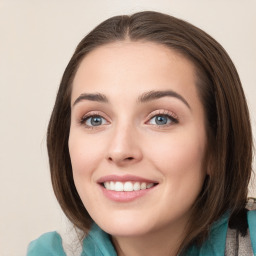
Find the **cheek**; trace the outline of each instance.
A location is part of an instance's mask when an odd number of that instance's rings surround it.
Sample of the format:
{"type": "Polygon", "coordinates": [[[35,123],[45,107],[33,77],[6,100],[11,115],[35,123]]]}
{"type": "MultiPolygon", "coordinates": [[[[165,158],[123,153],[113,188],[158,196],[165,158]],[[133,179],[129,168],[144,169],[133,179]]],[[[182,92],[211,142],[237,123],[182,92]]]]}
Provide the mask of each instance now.
{"type": "Polygon", "coordinates": [[[157,141],[151,141],[152,144],[147,147],[150,151],[146,152],[151,155],[152,161],[164,175],[175,175],[178,177],[182,177],[186,175],[192,176],[196,176],[204,172],[203,167],[205,147],[204,136],[197,136],[197,133],[179,133],[173,134],[169,137],[158,137],[157,141]]]}
{"type": "Polygon", "coordinates": [[[104,154],[103,143],[96,140],[96,141],[89,137],[79,134],[73,134],[71,131],[69,139],[69,150],[74,177],[75,181],[78,177],[80,178],[87,177],[89,178],[93,171],[97,166],[100,161],[104,156],[104,154]]]}
{"type": "Polygon", "coordinates": [[[165,185],[165,191],[162,196],[166,198],[165,204],[167,201],[170,208],[175,203],[180,204],[180,208],[176,211],[188,211],[198,196],[202,188],[206,173],[204,169],[204,151],[205,153],[204,141],[200,141],[196,136],[190,136],[191,132],[189,136],[184,134],[180,138],[178,135],[168,140],[162,141],[161,146],[155,147],[150,147],[155,149],[151,153],[151,161],[162,174],[163,180],[165,185]],[[170,198],[175,197],[173,202],[170,198]]]}

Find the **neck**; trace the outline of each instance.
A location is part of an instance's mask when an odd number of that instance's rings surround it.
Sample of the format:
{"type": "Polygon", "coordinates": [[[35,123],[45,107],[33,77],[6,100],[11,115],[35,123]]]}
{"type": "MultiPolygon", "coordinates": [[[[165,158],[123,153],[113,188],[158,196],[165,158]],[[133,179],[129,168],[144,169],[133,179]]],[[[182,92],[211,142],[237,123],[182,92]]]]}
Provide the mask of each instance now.
{"type": "Polygon", "coordinates": [[[162,256],[176,256],[178,252],[179,246],[180,246],[185,234],[184,229],[186,227],[177,229],[173,228],[170,232],[170,228],[167,228],[156,231],[150,232],[146,235],[130,236],[129,237],[119,236],[112,237],[112,240],[117,252],[117,256],[151,256],[155,255],[162,256]]]}

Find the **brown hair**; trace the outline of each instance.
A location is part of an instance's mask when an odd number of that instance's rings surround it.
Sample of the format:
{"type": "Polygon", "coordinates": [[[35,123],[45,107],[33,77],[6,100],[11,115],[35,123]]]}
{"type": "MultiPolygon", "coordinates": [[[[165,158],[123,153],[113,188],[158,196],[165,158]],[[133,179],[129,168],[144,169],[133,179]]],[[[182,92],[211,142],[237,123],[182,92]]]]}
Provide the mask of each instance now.
{"type": "Polygon", "coordinates": [[[71,164],[68,147],[71,111],[70,106],[72,82],[80,63],[87,53],[100,46],[109,43],[128,39],[132,41],[148,41],[160,44],[177,51],[193,62],[196,68],[198,92],[205,110],[206,122],[206,128],[208,135],[208,149],[206,163],[210,171],[210,175],[206,179],[201,193],[194,204],[193,213],[187,229],[186,236],[181,246],[180,251],[192,244],[201,244],[207,236],[210,225],[228,210],[232,213],[238,212],[244,207],[246,202],[252,162],[252,134],[246,101],[238,74],[230,58],[222,46],[207,34],[198,28],[186,22],[168,15],[147,11],[128,16],[116,16],[105,21],[84,37],[77,47],[63,75],[48,128],[47,142],[52,182],[55,194],[65,214],[75,225],[85,231],[89,230],[92,220],[85,208],[78,194],[73,180],[71,164]]]}

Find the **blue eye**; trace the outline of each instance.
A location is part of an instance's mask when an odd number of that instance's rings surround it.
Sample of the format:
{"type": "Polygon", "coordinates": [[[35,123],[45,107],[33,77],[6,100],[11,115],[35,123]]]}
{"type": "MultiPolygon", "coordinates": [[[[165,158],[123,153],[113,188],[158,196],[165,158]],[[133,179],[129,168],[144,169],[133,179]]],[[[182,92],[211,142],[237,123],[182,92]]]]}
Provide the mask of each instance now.
{"type": "Polygon", "coordinates": [[[84,122],[86,125],[87,126],[98,126],[106,124],[108,122],[102,117],[97,115],[93,115],[95,116],[92,116],[85,118],[84,122]]]}
{"type": "Polygon", "coordinates": [[[177,123],[177,120],[172,117],[168,115],[155,115],[154,117],[150,119],[149,123],[155,125],[163,126],[164,125],[168,125],[172,123],[177,123]]]}

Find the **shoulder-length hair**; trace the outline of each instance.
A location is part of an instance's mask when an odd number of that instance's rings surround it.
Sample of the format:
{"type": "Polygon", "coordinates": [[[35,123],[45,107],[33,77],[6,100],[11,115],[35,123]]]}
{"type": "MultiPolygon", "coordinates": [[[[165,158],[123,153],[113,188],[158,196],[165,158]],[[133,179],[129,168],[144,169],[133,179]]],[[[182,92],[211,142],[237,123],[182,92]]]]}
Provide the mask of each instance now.
{"type": "Polygon", "coordinates": [[[96,48],[111,42],[127,40],[134,42],[139,41],[152,42],[163,45],[178,52],[191,61],[196,69],[196,83],[200,99],[204,107],[206,122],[205,127],[208,135],[206,165],[211,172],[206,178],[201,192],[194,204],[192,213],[187,229],[186,236],[181,246],[180,251],[192,244],[200,244],[206,239],[210,225],[226,212],[237,213],[244,207],[247,199],[248,185],[252,169],[252,134],[249,117],[249,113],[241,83],[235,67],[227,53],[220,44],[202,30],[186,22],[171,16],[155,12],[146,11],[127,16],[117,16],[109,19],[100,24],[86,36],[80,42],[64,72],[60,85],[55,104],[48,127],[47,142],[52,183],[55,194],[59,203],[67,217],[78,227],[86,232],[89,230],[92,220],[82,202],[74,184],[68,146],[71,110],[70,106],[72,85],[73,79],[82,60],[87,54],[96,48]]]}

